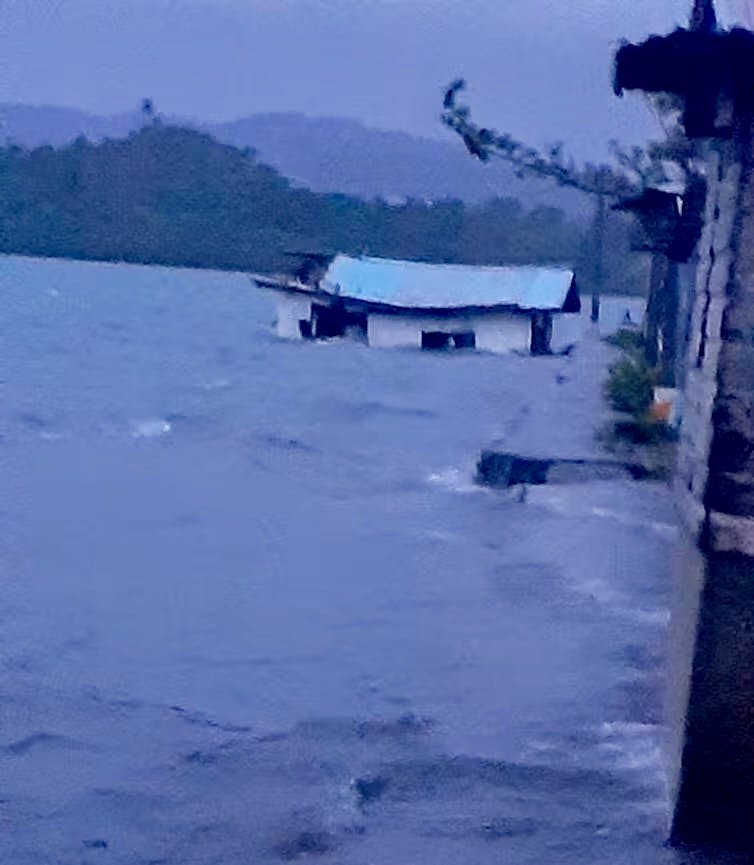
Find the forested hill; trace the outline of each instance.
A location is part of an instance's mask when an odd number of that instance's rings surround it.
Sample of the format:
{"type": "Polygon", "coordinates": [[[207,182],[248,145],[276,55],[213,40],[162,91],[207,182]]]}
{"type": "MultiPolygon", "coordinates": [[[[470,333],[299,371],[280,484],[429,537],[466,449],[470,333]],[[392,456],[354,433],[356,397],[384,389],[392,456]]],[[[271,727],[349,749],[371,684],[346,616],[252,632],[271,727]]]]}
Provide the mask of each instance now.
{"type": "MultiPolygon", "coordinates": [[[[501,161],[483,165],[470,158],[460,139],[446,131],[446,139],[419,138],[401,131],[377,130],[353,119],[313,117],[287,111],[249,115],[229,122],[211,124],[197,120],[160,115],[164,122],[204,131],[220,141],[240,148],[253,147],[263,162],[274,167],[295,184],[318,192],[337,192],[367,199],[381,197],[391,200],[417,198],[434,200],[452,197],[473,204],[496,196],[517,198],[528,207],[543,205],[561,207],[566,213],[588,219],[594,207],[582,194],[530,177],[518,178],[513,168],[501,161]]],[[[0,139],[28,148],[46,145],[67,146],[81,134],[94,142],[109,138],[121,138],[142,127],[145,118],[140,110],[108,116],[94,115],[71,108],[0,103],[0,139]]]]}
{"type": "Polygon", "coordinates": [[[285,267],[287,250],[308,249],[426,260],[474,263],[583,263],[588,250],[583,226],[569,222],[560,210],[541,207],[527,212],[512,198],[472,206],[449,200],[430,204],[411,201],[398,205],[335,194],[322,194],[295,187],[273,169],[260,163],[251,151],[237,149],[194,130],[154,123],[125,138],[93,144],[82,138],[63,148],[42,147],[28,152],[12,145],[0,150],[0,252],[262,271],[275,271],[285,267]]]}

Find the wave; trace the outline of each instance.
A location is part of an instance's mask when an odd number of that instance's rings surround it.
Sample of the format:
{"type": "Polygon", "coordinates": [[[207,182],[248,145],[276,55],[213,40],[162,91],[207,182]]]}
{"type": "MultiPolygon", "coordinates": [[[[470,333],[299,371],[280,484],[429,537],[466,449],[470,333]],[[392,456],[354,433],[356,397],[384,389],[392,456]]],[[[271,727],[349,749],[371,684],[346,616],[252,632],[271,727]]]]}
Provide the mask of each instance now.
{"type": "Polygon", "coordinates": [[[605,608],[610,614],[639,624],[657,627],[665,627],[669,623],[670,615],[668,609],[658,608],[654,609],[630,605],[629,599],[626,594],[608,584],[608,582],[598,577],[581,578],[570,581],[570,588],[578,594],[586,597],[605,608]]]}
{"type": "Polygon", "coordinates": [[[595,516],[601,517],[613,520],[627,526],[641,528],[646,528],[661,535],[671,538],[675,537],[677,533],[677,527],[673,525],[657,521],[647,520],[639,520],[631,517],[623,513],[606,508],[600,507],[591,507],[591,513],[595,516]]]}
{"type": "Polygon", "coordinates": [[[53,442],[63,440],[67,437],[64,433],[48,431],[44,431],[39,433],[39,438],[44,441],[53,442]]]}
{"type": "Polygon", "coordinates": [[[598,740],[597,749],[609,757],[609,762],[617,769],[646,772],[654,770],[658,773],[662,771],[662,751],[660,743],[661,728],[656,724],[624,721],[602,722],[595,732],[598,740]]]}
{"type": "Polygon", "coordinates": [[[153,438],[162,436],[171,432],[172,426],[170,422],[163,418],[149,418],[138,420],[130,420],[131,437],[136,438],[153,438]]]}
{"type": "Polygon", "coordinates": [[[662,755],[662,743],[663,729],[659,723],[613,720],[583,727],[569,734],[546,734],[527,743],[524,753],[525,758],[536,765],[552,766],[568,766],[577,771],[590,767],[591,771],[603,772],[636,773],[641,783],[646,783],[658,793],[662,793],[664,781],[664,765],[662,755]]]}
{"type": "Polygon", "coordinates": [[[21,757],[34,750],[41,748],[72,750],[93,750],[92,746],[67,736],[43,731],[30,734],[23,738],[10,743],[4,749],[9,756],[21,757]]]}
{"type": "MultiPolygon", "coordinates": [[[[677,527],[671,523],[649,518],[638,518],[623,511],[601,505],[589,505],[579,499],[589,492],[583,486],[577,487],[566,485],[555,487],[547,484],[526,486],[526,496],[521,496],[521,501],[544,509],[553,513],[576,517],[595,517],[611,521],[630,528],[646,530],[670,539],[677,535],[677,527]]],[[[614,485],[612,481],[606,482],[596,481],[588,486],[592,491],[596,490],[598,485],[605,485],[605,490],[613,489],[614,485]]]]}
{"type": "Polygon", "coordinates": [[[428,483],[448,491],[465,494],[474,493],[488,493],[492,491],[476,483],[474,480],[473,472],[468,469],[464,469],[455,467],[450,467],[429,474],[426,479],[428,483]]]}

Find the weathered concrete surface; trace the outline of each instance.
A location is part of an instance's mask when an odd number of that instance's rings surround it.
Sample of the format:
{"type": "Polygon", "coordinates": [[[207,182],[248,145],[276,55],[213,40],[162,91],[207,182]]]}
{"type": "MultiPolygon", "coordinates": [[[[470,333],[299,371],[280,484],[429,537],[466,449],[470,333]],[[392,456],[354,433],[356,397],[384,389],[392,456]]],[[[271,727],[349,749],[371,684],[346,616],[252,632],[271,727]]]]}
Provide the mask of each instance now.
{"type": "Polygon", "coordinates": [[[678,593],[672,623],[670,782],[675,805],[671,833],[676,842],[754,849],[754,186],[752,172],[751,120],[746,120],[733,140],[710,145],[706,163],[709,188],[705,227],[700,245],[689,354],[676,495],[683,522],[678,593]]]}
{"type": "Polygon", "coordinates": [[[605,455],[596,439],[596,430],[610,419],[611,413],[605,403],[603,385],[609,364],[616,356],[615,349],[604,343],[596,326],[589,326],[575,350],[569,356],[540,358],[529,361],[547,368],[552,374],[539,379],[540,385],[531,391],[499,438],[489,446],[488,451],[509,454],[520,454],[531,460],[585,461],[605,459],[605,455]]]}
{"type": "Polygon", "coordinates": [[[617,417],[606,404],[603,387],[609,366],[617,357],[616,350],[603,342],[597,327],[591,327],[569,357],[539,359],[534,362],[551,365],[552,373],[549,386],[533,392],[503,436],[484,449],[477,465],[477,480],[487,485],[502,488],[524,484],[567,483],[619,479],[661,479],[666,477],[666,467],[643,457],[635,447],[618,454],[606,452],[599,432],[617,417]]]}
{"type": "Polygon", "coordinates": [[[685,590],[686,617],[675,616],[674,626],[675,652],[684,651],[692,675],[673,675],[671,681],[680,698],[674,707],[684,721],[680,745],[675,747],[674,758],[680,761],[672,829],[672,839],[686,844],[751,850],[754,843],[754,577],[751,557],[732,552],[708,554],[694,561],[687,553],[681,582],[685,590]],[[684,619],[692,625],[684,627],[684,619]]]}

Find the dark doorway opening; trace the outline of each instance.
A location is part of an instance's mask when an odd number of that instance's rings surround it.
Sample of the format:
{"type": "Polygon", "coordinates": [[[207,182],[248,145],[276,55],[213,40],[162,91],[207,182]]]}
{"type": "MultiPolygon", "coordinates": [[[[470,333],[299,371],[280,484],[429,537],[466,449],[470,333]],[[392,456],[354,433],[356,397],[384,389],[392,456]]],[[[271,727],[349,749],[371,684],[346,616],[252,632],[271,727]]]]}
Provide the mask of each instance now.
{"type": "Polygon", "coordinates": [[[423,331],[421,345],[423,350],[428,350],[439,351],[453,349],[474,349],[476,346],[476,340],[474,331],[459,332],[423,331]]]}
{"type": "Polygon", "coordinates": [[[456,349],[476,349],[476,339],[474,331],[464,332],[454,333],[452,336],[453,344],[456,349]]]}
{"type": "Polygon", "coordinates": [[[450,344],[450,333],[435,331],[423,331],[421,345],[423,350],[445,350],[449,348],[450,344]]]}
{"type": "Polygon", "coordinates": [[[543,355],[551,353],[552,323],[552,317],[550,313],[546,311],[536,311],[532,315],[530,351],[534,355],[543,355]]]}
{"type": "Polygon", "coordinates": [[[299,319],[299,329],[302,339],[313,339],[312,323],[310,320],[304,319],[299,319]]]}
{"type": "Polygon", "coordinates": [[[330,306],[318,305],[312,305],[312,318],[311,325],[313,336],[318,339],[336,338],[346,336],[367,339],[367,315],[348,311],[342,301],[337,301],[330,306]]]}

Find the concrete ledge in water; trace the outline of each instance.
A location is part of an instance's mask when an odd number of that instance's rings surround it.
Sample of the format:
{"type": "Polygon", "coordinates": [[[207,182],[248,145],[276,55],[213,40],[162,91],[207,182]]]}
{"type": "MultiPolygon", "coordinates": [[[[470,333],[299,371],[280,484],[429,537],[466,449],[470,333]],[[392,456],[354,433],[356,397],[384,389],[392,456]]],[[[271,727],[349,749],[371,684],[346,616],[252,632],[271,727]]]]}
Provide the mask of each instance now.
{"type": "Polygon", "coordinates": [[[490,448],[483,451],[477,466],[477,482],[491,487],[504,488],[519,485],[538,485],[550,483],[574,483],[598,480],[612,480],[617,479],[646,480],[655,478],[653,472],[644,465],[605,458],[582,458],[534,457],[490,448]]]}

